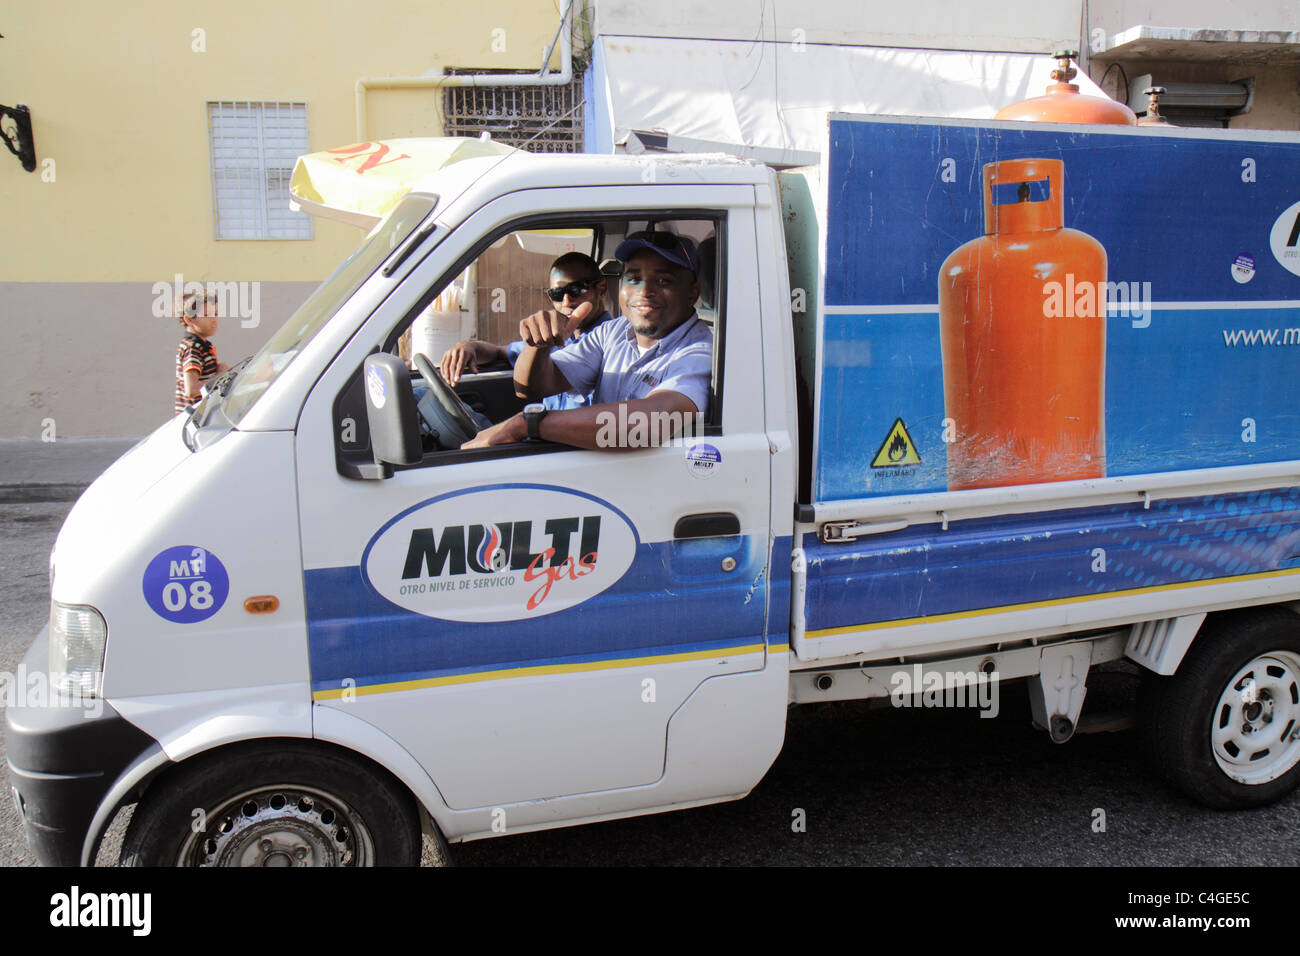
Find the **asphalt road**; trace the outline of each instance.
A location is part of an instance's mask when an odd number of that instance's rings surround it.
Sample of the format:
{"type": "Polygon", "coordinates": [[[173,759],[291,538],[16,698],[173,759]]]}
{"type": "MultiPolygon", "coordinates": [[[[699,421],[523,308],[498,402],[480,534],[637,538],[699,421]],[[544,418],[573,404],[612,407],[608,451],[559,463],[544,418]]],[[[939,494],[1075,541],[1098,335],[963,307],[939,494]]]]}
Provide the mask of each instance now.
{"type": "MultiPolygon", "coordinates": [[[[1167,788],[1143,765],[1134,731],[1080,736],[1060,747],[1030,727],[1024,689],[1009,687],[997,719],[979,719],[974,711],[868,709],[855,703],[802,707],[790,711],[785,748],[768,775],[747,799],[729,804],[541,833],[514,836],[451,847],[457,865],[990,865],[1294,866],[1300,863],[1300,793],[1261,811],[1223,813],[1200,808],[1167,788]],[[804,833],[792,829],[796,810],[803,810],[804,833]],[[1098,809],[1105,812],[1105,832],[1094,829],[1098,809]]],[[[49,551],[76,489],[53,488],[26,494],[0,486],[0,670],[12,672],[48,614],[47,565],[49,551]]],[[[0,866],[34,865],[9,799],[0,800],[0,866]]],[[[1090,680],[1089,701],[1112,709],[1131,699],[1136,678],[1119,671],[1090,680]]],[[[99,860],[112,862],[116,848],[111,838],[99,860]]],[[[426,864],[434,861],[432,846],[426,846],[426,864]]]]}

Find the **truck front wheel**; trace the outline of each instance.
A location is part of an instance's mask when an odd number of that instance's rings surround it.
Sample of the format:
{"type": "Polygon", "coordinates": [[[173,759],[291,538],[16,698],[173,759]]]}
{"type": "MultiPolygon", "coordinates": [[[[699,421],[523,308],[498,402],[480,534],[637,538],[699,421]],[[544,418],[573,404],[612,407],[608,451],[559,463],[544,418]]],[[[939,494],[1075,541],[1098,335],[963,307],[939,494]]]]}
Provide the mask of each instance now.
{"type": "Polygon", "coordinates": [[[307,749],[279,741],[241,745],[197,758],[154,783],[137,806],[123,841],[122,866],[350,866],[413,866],[419,864],[421,844],[416,800],[396,783],[363,762],[334,751],[307,749]]]}
{"type": "Polygon", "coordinates": [[[1148,677],[1141,697],[1139,718],[1146,749],[1151,760],[1166,779],[1195,800],[1217,809],[1251,808],[1274,802],[1291,792],[1300,782],[1300,617],[1280,608],[1240,611],[1206,623],[1173,677],[1148,677]]]}

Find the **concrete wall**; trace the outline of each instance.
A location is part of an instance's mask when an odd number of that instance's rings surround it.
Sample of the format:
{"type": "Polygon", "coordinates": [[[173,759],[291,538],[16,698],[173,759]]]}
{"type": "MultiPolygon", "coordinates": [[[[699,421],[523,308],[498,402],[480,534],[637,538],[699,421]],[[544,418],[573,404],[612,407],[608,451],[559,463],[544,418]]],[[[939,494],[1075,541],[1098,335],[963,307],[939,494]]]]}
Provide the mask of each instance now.
{"type": "MultiPolygon", "coordinates": [[[[1226,83],[1254,76],[1256,83],[1250,112],[1230,119],[1230,129],[1300,130],[1300,4],[1293,0],[1253,0],[1249,3],[1228,4],[1215,0],[1089,0],[1087,7],[1086,44],[1095,55],[1089,74],[1100,82],[1104,70],[1117,63],[1131,79],[1150,73],[1157,83],[1226,83]],[[1152,39],[1134,41],[1135,28],[1151,28],[1152,39]],[[1107,47],[1124,43],[1126,37],[1130,41],[1111,52],[1101,51],[1100,38],[1107,47]],[[1167,31],[1189,39],[1160,39],[1167,31]]],[[[1110,82],[1101,85],[1109,94],[1117,92],[1110,82]]]]}
{"type": "Polygon", "coordinates": [[[707,3],[666,0],[597,0],[596,27],[602,35],[676,37],[818,43],[1007,52],[1049,52],[1062,46],[1075,47],[1079,42],[1082,0],[912,0],[903,4],[892,0],[771,0],[711,0],[707,3]]]}
{"type": "MultiPolygon", "coordinates": [[[[1257,64],[1228,62],[1214,63],[1159,60],[1132,60],[1122,59],[1118,61],[1130,79],[1150,73],[1158,83],[1227,83],[1255,77],[1254,98],[1249,112],[1229,118],[1229,129],[1300,130],[1300,66],[1270,66],[1257,64]]],[[[1099,78],[1102,71],[1101,64],[1095,64],[1092,72],[1099,78]]],[[[1105,88],[1112,93],[1109,82],[1105,88]]]]}
{"type": "Polygon", "coordinates": [[[1110,35],[1137,25],[1164,27],[1184,27],[1206,30],[1269,31],[1292,31],[1300,29],[1300,17],[1295,0],[1250,0],[1244,3],[1227,3],[1222,0],[1089,0],[1088,13],[1090,25],[1105,28],[1110,35]]]}
{"type": "MultiPolygon", "coordinates": [[[[38,170],[28,174],[6,150],[0,150],[0,208],[5,211],[6,236],[0,261],[0,382],[0,435],[35,435],[48,416],[65,435],[142,434],[170,412],[171,357],[179,336],[175,322],[152,317],[153,283],[185,280],[260,283],[263,313],[257,329],[226,319],[215,341],[224,361],[254,350],[361,239],[359,229],[318,220],[311,240],[218,241],[213,238],[207,104],[208,100],[305,101],[310,151],[356,142],[354,85],[359,77],[426,74],[448,66],[536,71],[559,20],[553,0],[490,0],[472,5],[422,0],[372,0],[366,3],[236,0],[199,4],[149,0],[128,4],[58,0],[5,6],[0,96],[8,106],[23,102],[32,110],[38,170]]],[[[368,138],[442,134],[440,91],[371,91],[367,98],[368,138]]]]}
{"type": "MultiPolygon", "coordinates": [[[[151,313],[156,294],[151,283],[70,282],[56,283],[4,282],[0,284],[0,310],[5,346],[0,352],[0,416],[5,436],[47,437],[52,427],[54,436],[141,436],[172,416],[176,348],[184,333],[175,318],[158,318],[151,313]]],[[[237,317],[222,318],[213,341],[221,361],[231,364],[255,351],[313,290],[316,282],[264,282],[259,285],[260,322],[249,328],[237,317]]]]}

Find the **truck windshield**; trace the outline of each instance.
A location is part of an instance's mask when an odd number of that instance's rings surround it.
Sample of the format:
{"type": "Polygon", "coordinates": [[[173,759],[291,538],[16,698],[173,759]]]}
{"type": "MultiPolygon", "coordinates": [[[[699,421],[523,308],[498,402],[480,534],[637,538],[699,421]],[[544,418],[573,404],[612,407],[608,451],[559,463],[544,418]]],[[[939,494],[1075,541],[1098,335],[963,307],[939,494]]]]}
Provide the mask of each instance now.
{"type": "Polygon", "coordinates": [[[213,383],[207,400],[199,406],[195,419],[200,426],[208,424],[219,407],[225,426],[235,426],[257,400],[347,300],[434,209],[437,197],[411,195],[405,197],[382,224],[331,274],[252,358],[233,369],[231,378],[213,383]]]}

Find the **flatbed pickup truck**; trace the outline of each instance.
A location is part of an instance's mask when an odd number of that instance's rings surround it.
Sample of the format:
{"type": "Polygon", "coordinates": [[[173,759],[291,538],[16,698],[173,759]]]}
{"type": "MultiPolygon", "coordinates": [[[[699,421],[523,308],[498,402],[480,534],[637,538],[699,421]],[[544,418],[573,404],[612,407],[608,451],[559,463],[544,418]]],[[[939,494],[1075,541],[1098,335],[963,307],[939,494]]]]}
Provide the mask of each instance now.
{"type": "MultiPolygon", "coordinates": [[[[781,750],[790,705],[849,699],[988,707],[1003,680],[1027,680],[1033,721],[1062,744],[1080,725],[1090,671],[1124,658],[1146,674],[1138,721],[1156,770],[1196,800],[1221,808],[1260,806],[1293,790],[1300,771],[1300,143],[1295,135],[832,116],[822,166],[784,171],[725,157],[511,155],[461,161],[419,183],[254,357],[211,386],[196,409],[161,426],[93,483],[68,516],[51,557],[51,617],[26,658],[60,693],[6,710],[10,777],[31,845],[42,864],[89,864],[114,813],[135,802],[123,862],[171,865],[368,865],[418,862],[422,828],[449,843],[738,799],[751,791],[781,750]],[[708,406],[639,442],[625,404],[606,407],[616,448],[579,449],[537,439],[462,450],[480,414],[497,423],[522,407],[509,370],[470,373],[451,390],[422,355],[412,371],[397,356],[401,335],[441,293],[506,243],[575,235],[616,286],[618,243],[645,228],[691,239],[704,254],[693,280],[694,316],[712,335],[708,406]]],[[[517,319],[536,307],[505,302],[517,319]]]]}

